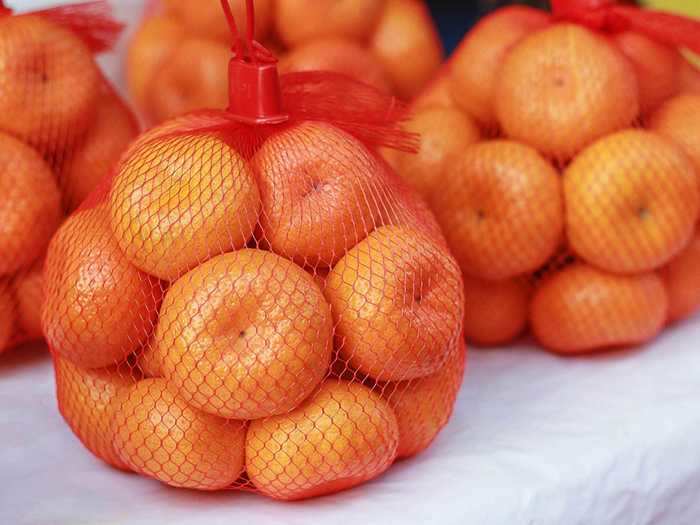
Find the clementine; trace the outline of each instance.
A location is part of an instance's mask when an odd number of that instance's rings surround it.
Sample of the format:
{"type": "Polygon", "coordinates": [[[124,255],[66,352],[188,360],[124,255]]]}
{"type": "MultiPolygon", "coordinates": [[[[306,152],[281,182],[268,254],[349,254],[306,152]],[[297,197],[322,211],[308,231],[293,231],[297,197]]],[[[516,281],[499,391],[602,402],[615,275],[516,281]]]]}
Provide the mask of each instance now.
{"type": "Polygon", "coordinates": [[[12,282],[12,286],[17,307],[17,320],[23,336],[28,339],[41,339],[43,336],[41,324],[41,312],[44,300],[44,281],[42,271],[43,262],[40,262],[29,269],[21,272],[15,276],[12,282]]]}
{"type": "Polygon", "coordinates": [[[7,281],[0,278],[0,353],[6,350],[14,334],[16,306],[12,295],[10,286],[7,281]]]}
{"type": "Polygon", "coordinates": [[[661,273],[667,288],[669,299],[669,321],[674,322],[690,317],[700,309],[700,230],[698,230],[687,248],[662,269],[661,273]]]}
{"type": "Polygon", "coordinates": [[[650,128],[669,139],[679,146],[692,159],[700,184],[700,93],[697,95],[683,94],[669,100],[660,107],[652,116],[650,120],[650,128]]]}

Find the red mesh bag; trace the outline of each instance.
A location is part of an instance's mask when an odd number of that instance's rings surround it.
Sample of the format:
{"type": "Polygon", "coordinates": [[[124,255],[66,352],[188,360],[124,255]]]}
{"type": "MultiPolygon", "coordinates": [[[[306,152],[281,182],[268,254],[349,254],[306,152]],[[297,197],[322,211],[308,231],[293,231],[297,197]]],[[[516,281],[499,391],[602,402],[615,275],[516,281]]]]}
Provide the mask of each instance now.
{"type": "MultiPolygon", "coordinates": [[[[142,474],[174,486],[205,490],[250,489],[278,499],[300,499],[342,490],[378,476],[398,458],[411,456],[427,448],[450,416],[464,370],[465,350],[462,338],[463,300],[461,274],[429,209],[375,152],[378,146],[411,150],[416,139],[399,129],[406,111],[395,99],[347,77],[332,73],[295,73],[277,77],[275,58],[252,38],[252,15],[246,40],[235,39],[229,110],[199,110],[150,130],[133,143],[101,187],[63,225],[51,243],[47,259],[47,298],[43,323],[55,361],[59,407],[68,424],[88,449],[110,465],[142,474]]],[[[228,4],[222,1],[235,36],[236,26],[228,4]]]]}
{"type": "Polygon", "coordinates": [[[698,228],[700,165],[700,73],[683,54],[700,51],[700,22],[604,0],[554,0],[552,13],[523,6],[506,7],[484,18],[463,41],[433,84],[415,101],[415,112],[406,129],[423,135],[418,155],[391,152],[386,155],[398,172],[427,198],[465,275],[466,312],[465,332],[468,339],[485,346],[512,342],[530,328],[538,342],[549,350],[567,355],[642,344],[654,338],[665,326],[690,316],[700,308],[700,232],[698,228]]]}
{"type": "Polygon", "coordinates": [[[103,76],[94,59],[94,54],[109,49],[122,27],[112,19],[105,3],[97,2],[59,7],[17,15],[0,3],[0,225],[0,353],[23,341],[41,338],[40,309],[43,294],[41,272],[45,251],[50,238],[62,220],[97,184],[137,132],[134,118],[103,76]]]}
{"type": "MultiPolygon", "coordinates": [[[[345,74],[405,99],[413,98],[436,72],[443,58],[442,47],[429,11],[423,0],[358,0],[350,3],[330,0],[256,0],[255,37],[279,55],[281,73],[314,70],[332,71],[345,74]]],[[[191,110],[225,107],[228,99],[226,69],[229,58],[229,33],[227,25],[221,17],[218,0],[151,0],[145,18],[131,41],[126,64],[126,72],[130,94],[147,121],[158,123],[191,110]]],[[[240,24],[244,19],[243,1],[234,5],[234,15],[240,24]]]]}

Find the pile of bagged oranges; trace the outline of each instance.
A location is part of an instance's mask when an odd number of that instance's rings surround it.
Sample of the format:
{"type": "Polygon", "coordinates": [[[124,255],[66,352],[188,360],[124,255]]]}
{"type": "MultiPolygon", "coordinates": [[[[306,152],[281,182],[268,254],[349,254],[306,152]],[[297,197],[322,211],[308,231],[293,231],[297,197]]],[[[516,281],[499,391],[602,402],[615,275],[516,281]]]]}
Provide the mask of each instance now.
{"type": "MultiPolygon", "coordinates": [[[[340,2],[333,0],[255,0],[255,38],[280,57],[280,72],[319,70],[343,73],[405,99],[413,98],[434,75],[442,60],[442,47],[424,0],[357,0],[340,2]]],[[[220,0],[160,0],[155,2],[131,42],[126,67],[130,92],[137,106],[149,121],[160,122],[196,108],[224,108],[227,102],[227,67],[230,56],[231,32],[221,12],[220,0]]],[[[231,3],[240,33],[245,34],[245,2],[237,1],[231,3]]]]}
{"type": "Polygon", "coordinates": [[[464,371],[462,276],[430,212],[369,146],[331,123],[304,121],[285,124],[250,141],[242,127],[228,132],[172,132],[186,117],[145,133],[122,158],[110,187],[94,197],[94,206],[78,211],[59,230],[48,250],[44,328],[56,361],[57,391],[61,413],[84,444],[98,457],[117,468],[138,472],[174,486],[205,490],[248,487],[276,499],[300,499],[343,490],[380,475],[398,458],[412,456],[427,447],[448,420],[464,371]]]}
{"type": "Polygon", "coordinates": [[[679,51],[641,33],[628,31],[610,34],[553,18],[548,12],[526,7],[509,7],[486,17],[469,33],[438,78],[417,100],[409,128],[423,135],[419,155],[387,154],[388,161],[428,199],[464,274],[467,311],[465,326],[466,339],[489,346],[513,341],[528,328],[545,348],[566,355],[642,343],[654,338],[666,324],[683,319],[700,309],[700,73],[679,51]]]}
{"type": "Polygon", "coordinates": [[[42,299],[42,263],[47,245],[66,213],[75,208],[105,174],[137,131],[133,116],[104,79],[93,57],[93,50],[76,34],[45,16],[29,14],[15,15],[3,8],[0,16],[0,174],[0,352],[21,341],[41,338],[40,311],[42,299]]]}

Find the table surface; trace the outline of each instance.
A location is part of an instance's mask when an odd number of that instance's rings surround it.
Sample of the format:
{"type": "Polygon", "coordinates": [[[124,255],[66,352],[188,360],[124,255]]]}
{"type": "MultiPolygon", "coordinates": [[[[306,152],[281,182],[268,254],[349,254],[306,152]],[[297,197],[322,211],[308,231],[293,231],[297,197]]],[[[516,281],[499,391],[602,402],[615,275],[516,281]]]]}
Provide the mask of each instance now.
{"type": "MultiPolygon", "coordinates": [[[[56,407],[50,359],[42,345],[22,348],[0,357],[0,523],[4,525],[229,524],[240,520],[253,521],[256,525],[337,522],[372,524],[415,523],[494,525],[696,525],[700,520],[700,327],[699,318],[674,328],[646,348],[582,359],[559,359],[525,344],[499,350],[470,352],[468,374],[451,422],[428,451],[414,459],[397,464],[378,480],[347,492],[302,503],[277,503],[256,495],[231,492],[211,494],[172,489],[150,480],[114,471],[100,463],[84,450],[62,421],[56,407]]],[[[120,59],[115,54],[102,60],[110,75],[118,83],[120,59]]],[[[117,3],[119,14],[134,17],[136,0],[123,0],[117,3]]],[[[23,0],[22,7],[45,5],[46,1],[23,0]]]]}

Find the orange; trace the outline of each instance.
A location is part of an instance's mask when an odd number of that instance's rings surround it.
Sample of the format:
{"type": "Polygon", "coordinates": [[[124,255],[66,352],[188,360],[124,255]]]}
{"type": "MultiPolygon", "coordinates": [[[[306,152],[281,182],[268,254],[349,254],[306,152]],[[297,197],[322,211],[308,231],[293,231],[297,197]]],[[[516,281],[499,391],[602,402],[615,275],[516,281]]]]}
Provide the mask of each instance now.
{"type": "Polygon", "coordinates": [[[24,336],[28,339],[41,339],[43,336],[41,324],[41,312],[44,300],[44,281],[42,271],[43,264],[40,263],[27,270],[19,273],[14,279],[12,284],[17,307],[17,312],[18,324],[24,336]]]}
{"type": "Polygon", "coordinates": [[[118,407],[113,421],[114,446],[120,459],[135,471],[155,478],[171,486],[203,490],[216,490],[228,487],[241,475],[244,465],[245,423],[216,417],[194,409],[169,389],[166,381],[162,379],[144,379],[121,393],[117,400],[118,407]]]}
{"type": "Polygon", "coordinates": [[[449,351],[448,343],[460,333],[464,311],[461,278],[457,265],[444,248],[417,230],[396,226],[386,226],[378,229],[349,251],[332,269],[327,279],[325,293],[332,307],[335,322],[337,341],[341,356],[354,368],[378,380],[397,381],[420,377],[434,373],[442,367],[449,351]]]}
{"type": "Polygon", "coordinates": [[[111,170],[131,140],[135,138],[138,132],[138,126],[128,109],[115,93],[105,86],[98,102],[95,119],[89,127],[82,141],[64,165],[61,180],[62,191],[69,208],[75,210],[99,183],[103,178],[109,175],[111,170]]]}
{"type": "Polygon", "coordinates": [[[257,221],[260,208],[260,196],[252,171],[241,155],[221,139],[213,135],[193,135],[161,138],[141,143],[123,158],[110,195],[111,223],[119,245],[131,262],[144,271],[165,280],[173,280],[215,255],[242,247],[251,237],[257,221]]]}
{"type": "Polygon", "coordinates": [[[333,36],[350,38],[356,40],[362,40],[368,38],[379,22],[383,10],[384,0],[276,0],[276,16],[275,25],[279,36],[284,43],[289,46],[295,46],[317,38],[333,36]]]}
{"type": "Polygon", "coordinates": [[[639,99],[641,112],[645,114],[655,109],[667,99],[677,94],[680,88],[680,70],[682,57],[677,50],[657,42],[639,33],[629,31],[615,35],[614,40],[633,65],[637,75],[639,90],[639,99]]]}
{"type": "Polygon", "coordinates": [[[390,92],[392,88],[391,81],[380,61],[368,50],[359,44],[347,38],[329,37],[315,40],[295,47],[281,59],[279,67],[281,73],[301,71],[330,71],[346,75],[370,85],[384,92],[390,92]]]}
{"type": "Polygon", "coordinates": [[[511,342],[524,332],[527,324],[531,293],[531,288],[525,277],[513,278],[502,281],[485,281],[465,276],[465,308],[464,329],[467,340],[483,346],[503,345],[511,342]]]}
{"type": "Polygon", "coordinates": [[[661,274],[664,279],[667,288],[669,299],[669,321],[673,322],[681,320],[691,316],[700,309],[700,230],[698,230],[686,249],[661,270],[661,274]]]}
{"type": "Polygon", "coordinates": [[[377,27],[371,38],[370,49],[380,60],[388,72],[398,96],[405,99],[413,99],[420,91],[435,74],[443,58],[443,54],[440,40],[432,23],[432,19],[426,5],[422,0],[387,0],[377,27]]]}
{"type": "Polygon", "coordinates": [[[382,396],[386,399],[396,415],[399,431],[398,458],[411,457],[426,449],[449,420],[464,375],[466,349],[461,339],[454,347],[450,357],[441,370],[429,376],[415,380],[388,384],[383,389],[382,396]]]}
{"type": "Polygon", "coordinates": [[[454,53],[450,61],[450,71],[451,95],[458,106],[475,118],[486,128],[494,128],[497,124],[495,112],[495,96],[500,67],[511,48],[524,37],[547,26],[550,20],[549,15],[543,11],[523,6],[513,6],[501,9],[481,20],[454,53]]]}
{"type": "Polygon", "coordinates": [[[530,320],[533,332],[544,347],[555,352],[566,354],[583,353],[606,348],[640,344],[649,341],[659,333],[665,323],[668,307],[668,299],[662,280],[654,273],[625,276],[609,274],[584,264],[579,263],[567,268],[547,279],[541,284],[534,296],[531,309],[530,320]]]}
{"type": "Polygon", "coordinates": [[[447,239],[464,273],[481,279],[500,280],[533,271],[543,264],[556,250],[563,234],[564,214],[560,179],[556,170],[532,148],[515,142],[499,140],[472,145],[446,166],[441,187],[434,193],[433,207],[447,239]]]}
{"type": "Polygon", "coordinates": [[[136,359],[136,367],[143,376],[151,378],[163,377],[162,364],[156,348],[153,343],[153,339],[150,339],[137,354],[136,359]]]}
{"type": "Polygon", "coordinates": [[[16,305],[11,292],[10,286],[8,282],[0,278],[0,354],[7,349],[14,334],[15,318],[16,305]]]}
{"type": "Polygon", "coordinates": [[[684,59],[681,65],[681,68],[679,74],[679,83],[681,92],[700,95],[700,70],[693,64],[687,60],[684,59]]]}
{"type": "Polygon", "coordinates": [[[42,318],[47,340],[55,353],[79,366],[86,368],[97,368],[117,364],[148,340],[155,324],[160,294],[160,283],[139,271],[125,259],[113,237],[105,207],[101,206],[72,215],[59,230],[49,247],[46,262],[45,285],[46,299],[42,318]]]}
{"type": "Polygon", "coordinates": [[[276,499],[295,500],[333,493],[355,486],[380,475],[392,464],[396,456],[399,433],[396,417],[388,404],[375,393],[360,384],[331,380],[323,383],[319,390],[303,404],[288,414],[257,420],[251,423],[246,440],[246,470],[259,492],[276,499]]]}
{"type": "Polygon", "coordinates": [[[150,96],[159,88],[152,83],[155,76],[165,62],[171,55],[177,44],[181,42],[185,35],[185,29],[179,22],[170,17],[155,15],[145,19],[132,38],[126,57],[126,78],[130,94],[139,109],[146,112],[150,111],[149,104],[150,96]]]}
{"type": "Polygon", "coordinates": [[[70,146],[74,137],[79,136],[88,123],[97,99],[101,76],[90,51],[77,36],[39,16],[5,16],[0,21],[0,69],[3,73],[0,82],[0,130],[11,133],[45,149],[53,151],[70,146]]]}
{"type": "Polygon", "coordinates": [[[405,130],[420,135],[420,146],[417,154],[403,153],[398,156],[397,167],[397,172],[415,188],[426,200],[430,200],[433,193],[441,191],[441,185],[451,164],[450,157],[462,153],[467,146],[478,141],[481,135],[478,128],[472,119],[457,109],[434,107],[416,111],[405,126],[405,130]]]}
{"type": "Polygon", "coordinates": [[[0,226],[0,275],[12,273],[23,267],[29,266],[42,255],[52,235],[58,226],[61,219],[61,197],[54,176],[49,167],[35,150],[9,135],[0,132],[0,226]]]}
{"type": "Polygon", "coordinates": [[[572,249],[589,263],[614,273],[638,273],[658,268],[665,264],[685,247],[693,233],[700,208],[700,188],[691,162],[678,148],[657,134],[640,130],[627,130],[606,137],[593,144],[576,157],[564,174],[563,183],[566,207],[568,237],[572,249]]]}
{"type": "Polygon", "coordinates": [[[666,137],[679,146],[692,159],[700,184],[700,92],[698,95],[684,94],[669,100],[658,109],[651,117],[649,127],[654,131],[666,137]]]}
{"type": "Polygon", "coordinates": [[[384,169],[375,155],[354,137],[329,124],[318,122],[304,122],[278,133],[267,140],[251,160],[258,176],[263,205],[261,223],[265,238],[275,252],[293,259],[303,265],[332,265],[376,227],[380,217],[379,202],[385,193],[384,169]]]}
{"type": "Polygon", "coordinates": [[[239,419],[254,419],[287,412],[304,400],[322,380],[329,366],[332,349],[332,320],[329,306],[314,279],[299,266],[272,253],[259,250],[245,249],[216,257],[194,269],[174,283],[164,298],[154,343],[165,376],[177,389],[181,397],[196,408],[221,417],[239,419]]]}
{"type": "MultiPolygon", "coordinates": [[[[223,11],[220,0],[202,0],[194,2],[190,0],[162,0],[166,13],[179,21],[189,31],[199,36],[218,39],[228,42],[232,42],[233,38],[223,11]]],[[[260,40],[265,39],[271,28],[273,16],[273,0],[254,0],[255,14],[255,39],[260,40]]],[[[237,0],[229,3],[232,9],[238,30],[241,36],[247,35],[247,24],[246,1],[237,0]]]]}
{"type": "Polygon", "coordinates": [[[228,104],[228,67],[232,54],[228,45],[207,39],[189,38],[183,41],[174,49],[169,57],[160,64],[152,79],[152,86],[147,101],[150,116],[160,122],[197,109],[225,109],[228,104]]]}
{"type": "Polygon", "coordinates": [[[81,368],[56,355],[54,363],[56,378],[56,394],[60,412],[70,427],[87,449],[99,458],[114,467],[124,470],[130,469],[118,456],[113,446],[114,431],[112,422],[119,405],[117,396],[135,383],[135,379],[127,372],[113,367],[89,370],[81,368]]]}
{"type": "Polygon", "coordinates": [[[626,127],[634,122],[639,112],[639,90],[634,69],[624,55],[605,38],[578,25],[558,24],[527,37],[515,46],[507,56],[500,71],[495,101],[497,116],[503,130],[508,137],[527,143],[546,155],[564,162],[596,139],[626,127]]]}
{"type": "Polygon", "coordinates": [[[413,102],[412,109],[416,111],[420,110],[424,108],[435,107],[451,108],[456,106],[451,94],[451,81],[449,73],[444,73],[429,84],[426,88],[413,102]]]}

